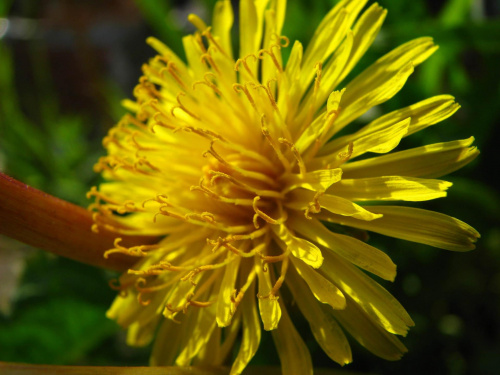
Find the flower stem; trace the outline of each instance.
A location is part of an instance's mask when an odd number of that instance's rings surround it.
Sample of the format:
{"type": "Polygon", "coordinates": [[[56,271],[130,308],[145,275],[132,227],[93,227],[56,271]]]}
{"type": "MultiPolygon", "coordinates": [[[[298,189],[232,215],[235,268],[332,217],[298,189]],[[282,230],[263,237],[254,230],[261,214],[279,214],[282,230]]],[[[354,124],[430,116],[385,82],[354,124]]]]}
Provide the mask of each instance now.
{"type": "MultiPolygon", "coordinates": [[[[122,271],[130,267],[134,262],[134,258],[119,254],[104,260],[103,252],[113,247],[113,242],[117,235],[103,229],[96,233],[90,231],[93,223],[91,213],[83,208],[52,196],[18,181],[0,172],[0,233],[32,246],[84,263],[99,267],[122,271]]],[[[123,238],[123,244],[129,246],[154,243],[156,239],[152,237],[128,236],[119,235],[123,238]]]]}

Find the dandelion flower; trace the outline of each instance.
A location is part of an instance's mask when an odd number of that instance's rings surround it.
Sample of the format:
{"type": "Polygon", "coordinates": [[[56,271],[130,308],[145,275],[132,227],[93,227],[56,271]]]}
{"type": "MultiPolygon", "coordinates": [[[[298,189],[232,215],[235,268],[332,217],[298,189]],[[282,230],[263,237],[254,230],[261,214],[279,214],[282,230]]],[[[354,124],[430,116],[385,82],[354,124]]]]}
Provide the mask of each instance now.
{"type": "Polygon", "coordinates": [[[135,101],[123,102],[129,111],[102,141],[108,152],[95,166],[107,180],[88,194],[95,197],[95,230],[104,227],[120,234],[159,236],[157,244],[125,248],[118,237],[106,256],[122,252],[138,259],[134,267],[121,276],[116,286],[120,292],[107,314],[128,330],[127,343],[140,346],[148,344],[156,335],[151,361],[152,365],[222,365],[241,331],[241,343],[233,361],[231,374],[241,373],[257,351],[262,329],[271,331],[285,374],[312,374],[311,356],[286,311],[293,301],[300,309],[320,346],[331,359],[343,365],[353,360],[345,331],[376,355],[392,361],[401,357],[406,349],[396,335],[404,336],[414,323],[399,302],[363,271],[393,281],[397,268],[386,253],[366,243],[362,234],[371,231],[448,250],[464,251],[473,249],[479,234],[464,222],[437,212],[385,203],[395,201],[424,201],[444,197],[451,183],[436,179],[469,163],[478,153],[471,138],[393,152],[402,138],[449,118],[460,107],[450,95],[436,96],[381,116],[354,132],[341,131],[373,107],[390,99],[401,89],[412,72],[438,48],[429,37],[412,40],[385,55],[348,83],[345,79],[375,39],[387,12],[375,3],[364,10],[367,0],[341,0],[323,19],[305,50],[298,40],[292,44],[281,32],[285,16],[285,0],[240,0],[239,58],[233,57],[231,30],[234,17],[230,1],[217,1],[211,28],[195,15],[188,16],[198,31],[183,38],[186,63],[156,38],[147,41],[159,54],[143,66],[143,75],[134,91],[135,101]],[[292,50],[285,66],[281,54],[284,47],[292,50]]]}

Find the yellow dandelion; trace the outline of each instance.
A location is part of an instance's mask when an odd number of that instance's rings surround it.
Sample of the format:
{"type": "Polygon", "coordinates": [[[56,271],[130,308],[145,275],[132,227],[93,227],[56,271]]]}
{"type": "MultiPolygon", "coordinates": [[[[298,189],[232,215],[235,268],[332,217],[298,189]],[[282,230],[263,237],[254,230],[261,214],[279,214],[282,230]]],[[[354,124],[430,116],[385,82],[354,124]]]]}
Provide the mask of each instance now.
{"type": "Polygon", "coordinates": [[[478,155],[472,138],[435,144],[391,153],[401,139],[450,117],[459,107],[450,95],[437,96],[381,116],[355,132],[337,134],[373,107],[390,99],[400,90],[417,65],[425,61],[437,48],[430,37],[415,39],[386,54],[350,82],[343,81],[375,39],[387,13],[376,3],[363,10],[368,0],[341,0],[324,18],[305,50],[298,40],[289,47],[289,40],[281,35],[286,0],[240,0],[240,58],[233,58],[231,31],[234,17],[230,1],[217,1],[211,28],[195,15],[188,16],[198,31],[183,38],[186,63],[154,37],[147,41],[160,54],[143,66],[143,75],[134,91],[136,101],[123,102],[129,111],[103,141],[108,152],[94,168],[107,180],[88,194],[96,197],[94,230],[104,227],[125,235],[159,236],[157,244],[125,248],[118,237],[107,256],[120,252],[138,258],[134,267],[120,277],[117,287],[121,291],[107,314],[128,330],[127,343],[146,346],[156,335],[151,361],[152,365],[220,365],[228,358],[241,331],[241,343],[233,361],[231,374],[241,373],[257,351],[262,329],[271,331],[285,374],[312,374],[311,356],[286,311],[294,302],[309,323],[316,340],[329,357],[343,366],[353,360],[345,331],[376,355],[389,360],[399,359],[406,349],[396,335],[405,335],[413,322],[399,302],[362,270],[392,281],[397,269],[387,254],[352,236],[346,228],[355,228],[455,251],[472,250],[479,234],[467,224],[443,214],[404,206],[386,205],[385,201],[423,201],[444,197],[451,183],[436,179],[465,165],[478,155]],[[292,49],[286,67],[281,56],[283,48],[292,49]]]}

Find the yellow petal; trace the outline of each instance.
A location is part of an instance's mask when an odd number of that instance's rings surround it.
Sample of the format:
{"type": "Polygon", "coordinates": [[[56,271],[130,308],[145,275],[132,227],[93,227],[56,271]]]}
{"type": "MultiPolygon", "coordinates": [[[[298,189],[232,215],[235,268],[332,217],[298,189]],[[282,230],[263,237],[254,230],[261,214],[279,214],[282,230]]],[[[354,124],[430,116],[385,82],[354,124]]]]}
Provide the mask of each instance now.
{"type": "MultiPolygon", "coordinates": [[[[340,8],[339,10],[328,24],[322,29],[318,28],[315,34],[309,43],[304,54],[302,68],[303,73],[299,81],[304,91],[309,85],[316,72],[316,68],[315,67],[318,62],[322,63],[341,43],[350,27],[348,14],[346,10],[340,8]]],[[[338,8],[335,6],[334,10],[338,8]]]]}
{"type": "MultiPolygon", "coordinates": [[[[179,281],[171,290],[169,297],[168,295],[168,300],[166,305],[169,305],[172,309],[177,310],[182,309],[185,305],[187,301],[187,295],[194,291],[195,287],[191,282],[187,281],[179,281]]],[[[166,309],[164,312],[164,316],[169,319],[174,319],[176,314],[176,313],[166,309]]]]}
{"type": "Polygon", "coordinates": [[[201,58],[203,52],[199,44],[196,39],[193,35],[187,35],[182,38],[185,53],[189,68],[193,72],[192,75],[196,77],[203,77],[207,70],[207,69],[201,58]]]}
{"type": "Polygon", "coordinates": [[[333,309],[341,309],[345,308],[345,299],[342,293],[338,288],[309,266],[297,258],[291,257],[291,260],[297,272],[307,284],[309,286],[310,290],[319,302],[330,305],[333,309]]]}
{"type": "Polygon", "coordinates": [[[178,57],[169,47],[159,40],[153,37],[148,37],[145,42],[148,44],[169,61],[174,61],[176,68],[180,70],[183,77],[187,71],[187,68],[183,60],[178,57]]]}
{"type": "Polygon", "coordinates": [[[302,96],[299,83],[299,79],[301,75],[301,66],[303,54],[303,46],[299,41],[295,41],[283,75],[282,76],[282,81],[280,87],[281,94],[278,97],[278,102],[277,102],[280,113],[286,114],[286,123],[289,124],[290,131],[293,133],[295,127],[300,127],[300,125],[295,124],[294,120],[297,109],[302,96]]]}
{"type": "Polygon", "coordinates": [[[373,212],[383,214],[383,217],[373,222],[364,222],[345,217],[330,215],[330,218],[323,218],[330,221],[354,227],[379,233],[389,236],[406,240],[425,244],[443,249],[455,251],[467,251],[475,248],[474,244],[480,236],[476,230],[467,224],[457,219],[444,214],[426,210],[408,207],[392,206],[369,206],[373,212]]]}
{"type": "Polygon", "coordinates": [[[345,66],[341,76],[339,77],[338,82],[342,81],[347,76],[374,41],[386,17],[387,11],[379,6],[378,4],[374,3],[363,13],[354,26],[353,33],[354,38],[353,42],[353,46],[347,65],[345,66]]]}
{"type": "Polygon", "coordinates": [[[323,135],[324,131],[329,129],[327,128],[332,125],[333,116],[339,111],[340,101],[345,90],[332,92],[328,98],[326,115],[320,116],[308,126],[295,142],[295,145],[300,154],[303,154],[306,149],[314,142],[323,135]]]}
{"type": "Polygon", "coordinates": [[[182,323],[184,325],[185,332],[181,340],[180,346],[181,350],[175,362],[176,366],[188,366],[193,358],[194,358],[207,343],[213,331],[216,326],[215,321],[215,309],[213,305],[206,308],[191,309],[188,314],[186,321],[182,323]]]}
{"type": "Polygon", "coordinates": [[[291,321],[285,308],[283,308],[283,314],[279,327],[271,332],[280,359],[282,371],[283,374],[292,375],[313,375],[313,370],[311,357],[308,349],[291,321]]]}
{"type": "Polygon", "coordinates": [[[408,42],[396,48],[379,59],[358,75],[346,86],[347,91],[346,98],[349,102],[353,101],[358,97],[362,95],[367,91],[372,91],[388,80],[398,71],[410,63],[416,66],[424,61],[436,51],[438,47],[433,43],[432,38],[426,37],[422,37],[408,42]]]}
{"type": "Polygon", "coordinates": [[[115,320],[121,327],[126,328],[132,324],[135,320],[136,316],[141,312],[143,307],[138,303],[137,298],[137,294],[128,292],[126,296],[123,297],[119,295],[115,298],[112,304],[106,313],[106,317],[109,319],[115,320]]]}
{"type": "Polygon", "coordinates": [[[138,347],[142,347],[149,344],[153,338],[156,332],[156,328],[158,324],[159,319],[162,315],[155,315],[154,319],[150,320],[149,322],[144,325],[137,321],[130,325],[127,331],[127,337],[126,339],[127,345],[138,347]]]}
{"type": "Polygon", "coordinates": [[[285,243],[286,246],[296,258],[301,259],[305,263],[309,265],[314,268],[319,268],[323,261],[323,257],[321,252],[319,248],[310,242],[298,237],[293,236],[285,225],[273,226],[271,227],[273,231],[278,238],[285,243]]]}
{"type": "MultiPolygon", "coordinates": [[[[347,0],[341,1],[333,8],[329,12],[323,19],[311,39],[306,50],[305,59],[309,63],[304,63],[304,67],[313,67],[318,62],[323,62],[332,52],[336,50],[340,43],[345,37],[348,31],[353,24],[359,13],[366,3],[366,0],[358,1],[347,0]]],[[[359,19],[361,20],[367,15],[364,15],[359,19]]],[[[307,83],[311,82],[309,77],[307,83]]],[[[331,87],[330,91],[335,88],[331,87]]],[[[357,21],[362,23],[364,21],[357,21]]]]}
{"type": "MultiPolygon", "coordinates": [[[[332,92],[338,85],[339,77],[343,74],[343,70],[348,61],[353,45],[353,35],[352,31],[349,31],[346,36],[345,40],[343,42],[323,68],[321,74],[320,85],[314,90],[310,90],[307,94],[300,107],[300,111],[293,117],[293,128],[300,127],[304,122],[306,118],[310,113],[314,113],[321,107],[332,92]]],[[[331,113],[328,109],[326,113],[331,113]]]]}
{"type": "MultiPolygon", "coordinates": [[[[393,74],[382,84],[372,89],[368,87],[366,90],[361,90],[362,94],[355,96],[350,96],[348,101],[346,97],[350,91],[346,88],[342,103],[344,109],[336,120],[335,125],[328,134],[328,138],[337,132],[371,108],[392,98],[395,94],[399,92],[406,82],[408,78],[414,71],[413,64],[410,62],[396,72],[390,72],[393,74]]],[[[319,153],[322,155],[329,153],[329,149],[326,148],[319,153]]]]}
{"type": "Polygon", "coordinates": [[[213,23],[212,21],[213,35],[218,38],[219,38],[221,46],[224,50],[230,57],[232,56],[231,33],[231,29],[233,24],[234,18],[233,12],[230,0],[223,0],[221,1],[217,1],[214,8],[213,15],[213,23]]]}
{"type": "MultiPolygon", "coordinates": [[[[259,51],[262,40],[262,27],[264,19],[264,10],[269,0],[240,0],[240,52],[239,56],[243,58],[250,54],[254,54],[259,51]]],[[[257,62],[253,59],[249,59],[248,64],[254,75],[256,77],[257,69],[257,62]]]]}
{"type": "Polygon", "coordinates": [[[471,146],[475,138],[471,137],[467,139],[433,144],[394,153],[364,160],[346,163],[342,166],[344,178],[349,179],[354,178],[399,175],[409,177],[432,178],[437,178],[448,174],[458,169],[472,161],[479,155],[479,151],[475,146],[471,146]]]}
{"type": "MultiPolygon", "coordinates": [[[[265,30],[263,46],[265,48],[270,48],[272,45],[277,43],[277,35],[279,35],[277,31],[276,19],[276,15],[274,10],[266,10],[265,15],[265,30]]],[[[271,57],[265,53],[262,57],[261,68],[261,81],[265,84],[272,79],[277,79],[276,75],[277,71],[275,63],[271,57]]],[[[282,66],[282,62],[281,49],[277,48],[273,48],[273,52],[275,59],[278,63],[281,68],[282,66]]],[[[275,94],[273,91],[273,97],[275,94]]]]}
{"type": "Polygon", "coordinates": [[[313,298],[306,284],[297,275],[292,268],[287,275],[287,285],[290,290],[297,305],[309,324],[312,332],[316,340],[326,354],[333,360],[341,365],[347,364],[352,362],[352,355],[350,346],[344,333],[339,325],[333,316],[331,308],[320,304],[313,298]]]}
{"type": "Polygon", "coordinates": [[[382,215],[373,213],[358,205],[346,199],[332,195],[324,194],[319,199],[320,206],[333,213],[334,213],[346,216],[351,216],[354,218],[362,220],[368,220],[368,221],[380,218],[382,215]]]}
{"type": "Polygon", "coordinates": [[[235,288],[235,284],[240,264],[241,258],[229,252],[228,257],[235,257],[230,266],[225,267],[224,276],[222,280],[221,287],[217,300],[216,319],[219,327],[227,327],[231,322],[232,317],[234,313],[233,308],[233,304],[231,300],[232,295],[235,288]]]}
{"type": "Polygon", "coordinates": [[[260,264],[260,260],[255,259],[258,279],[259,291],[258,298],[260,314],[263,323],[264,329],[268,331],[276,329],[282,315],[282,311],[278,302],[278,297],[269,294],[273,287],[270,275],[270,268],[265,273],[260,264]]]}
{"type": "Polygon", "coordinates": [[[343,10],[347,11],[347,12],[352,19],[350,22],[353,23],[356,18],[361,10],[367,2],[367,0],[341,0],[329,11],[319,24],[311,41],[323,32],[325,31],[323,30],[329,27],[329,26],[338,14],[340,12],[343,10]]]}
{"type": "Polygon", "coordinates": [[[367,316],[365,312],[358,307],[353,301],[348,300],[347,306],[345,310],[333,310],[332,313],[342,326],[346,330],[362,345],[371,352],[376,355],[387,360],[398,360],[407,352],[406,348],[397,337],[386,331],[367,316]]]}
{"type": "Polygon", "coordinates": [[[386,177],[378,177],[355,179],[345,179],[340,181],[329,189],[328,193],[334,194],[353,201],[388,200],[417,201],[424,201],[446,196],[446,191],[453,183],[440,180],[412,178],[410,177],[406,178],[397,176],[388,176],[386,177]]]}
{"type": "Polygon", "coordinates": [[[341,137],[327,144],[330,155],[323,158],[319,158],[311,164],[312,169],[316,166],[325,165],[335,160],[340,152],[352,143],[352,153],[349,159],[353,159],[358,156],[362,155],[367,152],[380,153],[386,153],[391,151],[399,144],[401,139],[405,136],[408,130],[411,119],[407,119],[375,129],[369,129],[363,128],[359,131],[353,134],[341,137]]]}
{"type": "Polygon", "coordinates": [[[295,41],[290,54],[285,70],[285,74],[290,81],[297,80],[301,70],[302,61],[303,57],[303,46],[299,41],[295,41]]]}
{"type": "Polygon", "coordinates": [[[396,266],[386,254],[379,250],[363,242],[352,237],[331,232],[316,219],[308,220],[300,216],[293,215],[289,218],[288,222],[293,229],[322,246],[326,247],[350,262],[387,280],[394,280],[396,273],[396,266]]]}
{"type": "MultiPolygon", "coordinates": [[[[346,199],[334,195],[322,194],[317,200],[321,208],[324,208],[330,212],[340,215],[351,216],[354,218],[362,220],[373,220],[383,216],[379,214],[375,214],[356,204],[346,199]]],[[[315,193],[313,192],[299,189],[290,193],[289,200],[286,205],[287,207],[299,210],[304,210],[308,208],[311,203],[315,203],[315,193]]]]}
{"type": "Polygon", "coordinates": [[[275,10],[276,16],[276,31],[278,35],[281,35],[281,31],[285,20],[285,17],[287,2],[286,0],[273,0],[272,4],[272,8],[275,10]]]}
{"type": "MultiPolygon", "coordinates": [[[[229,353],[233,353],[233,347],[237,338],[239,337],[240,330],[242,318],[242,314],[241,309],[238,309],[235,314],[232,320],[231,325],[224,329],[224,337],[223,341],[221,345],[220,354],[220,358],[223,362],[228,357],[229,353]]],[[[255,294],[251,297],[255,298],[255,294]]]]}
{"type": "Polygon", "coordinates": [[[241,309],[243,317],[243,335],[238,353],[238,354],[232,365],[230,375],[240,374],[254,356],[259,346],[261,337],[261,332],[260,323],[255,302],[255,283],[253,283],[241,303],[241,309]]]}
{"type": "Polygon", "coordinates": [[[294,174],[288,174],[281,180],[287,187],[281,192],[284,194],[294,189],[301,188],[316,191],[324,191],[334,184],[341,180],[342,171],[339,167],[334,169],[330,169],[318,170],[306,173],[304,175],[294,174]]]}
{"type": "Polygon", "coordinates": [[[389,113],[371,122],[366,128],[378,128],[384,124],[391,124],[405,119],[411,117],[411,121],[407,135],[408,136],[429,126],[440,122],[454,114],[461,106],[455,102],[454,97],[447,95],[440,95],[432,97],[398,110],[389,113]]]}
{"type": "Polygon", "coordinates": [[[216,326],[213,332],[210,336],[206,344],[192,361],[192,366],[194,367],[201,368],[211,366],[221,366],[224,360],[221,356],[221,337],[222,329],[216,326]]]}
{"type": "Polygon", "coordinates": [[[334,253],[325,254],[325,263],[320,272],[343,291],[345,296],[353,299],[369,316],[373,321],[378,323],[386,330],[394,334],[406,335],[409,327],[414,325],[413,321],[399,302],[381,286],[364,273],[338,256],[334,253]]]}
{"type": "Polygon", "coordinates": [[[179,351],[179,344],[183,336],[184,330],[184,326],[167,319],[164,319],[157,333],[152,352],[150,360],[150,366],[172,366],[179,351]]]}

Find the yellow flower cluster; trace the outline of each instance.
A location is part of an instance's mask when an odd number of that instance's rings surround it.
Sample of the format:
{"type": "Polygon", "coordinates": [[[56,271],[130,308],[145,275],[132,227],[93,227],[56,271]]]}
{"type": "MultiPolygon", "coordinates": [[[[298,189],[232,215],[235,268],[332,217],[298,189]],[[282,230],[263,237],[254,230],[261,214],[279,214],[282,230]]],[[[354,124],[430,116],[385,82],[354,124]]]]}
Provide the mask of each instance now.
{"type": "Polygon", "coordinates": [[[342,365],[352,361],[346,331],[374,354],[395,361],[407,350],[395,335],[405,335],[413,321],[396,299],[362,270],[387,280],[395,279],[396,267],[387,254],[367,244],[361,235],[365,230],[454,251],[471,250],[479,234],[465,223],[440,213],[403,206],[376,204],[389,201],[425,201],[445,196],[451,183],[436,179],[465,165],[478,155],[472,138],[435,144],[391,153],[401,139],[446,119],[459,108],[450,95],[436,96],[379,117],[353,133],[339,132],[373,107],[390,99],[401,89],[416,67],[437,50],[431,38],[414,39],[385,55],[348,83],[344,80],[376,38],[387,12],[375,3],[364,10],[367,0],[341,0],[323,19],[305,50],[300,42],[291,43],[282,33],[286,0],[240,0],[240,58],[233,58],[231,31],[234,16],[229,0],[217,1],[211,28],[195,15],[188,17],[198,30],[182,39],[187,63],[154,37],[147,41],[159,54],[143,67],[143,75],[134,91],[136,101],[123,102],[129,111],[103,141],[108,152],[95,166],[107,181],[88,194],[95,197],[95,231],[102,227],[124,234],[162,236],[157,244],[123,248],[118,238],[106,257],[119,252],[138,258],[135,267],[122,275],[116,288],[122,290],[107,314],[128,330],[128,344],[147,345],[157,333],[151,363],[155,365],[217,365],[226,362],[241,331],[241,343],[233,361],[231,374],[240,374],[258,349],[262,327],[272,332],[285,374],[312,374],[311,356],[286,311],[295,303],[309,323],[317,342],[331,359],[342,365]],[[286,67],[281,56],[283,48],[292,48],[286,67]]]}

